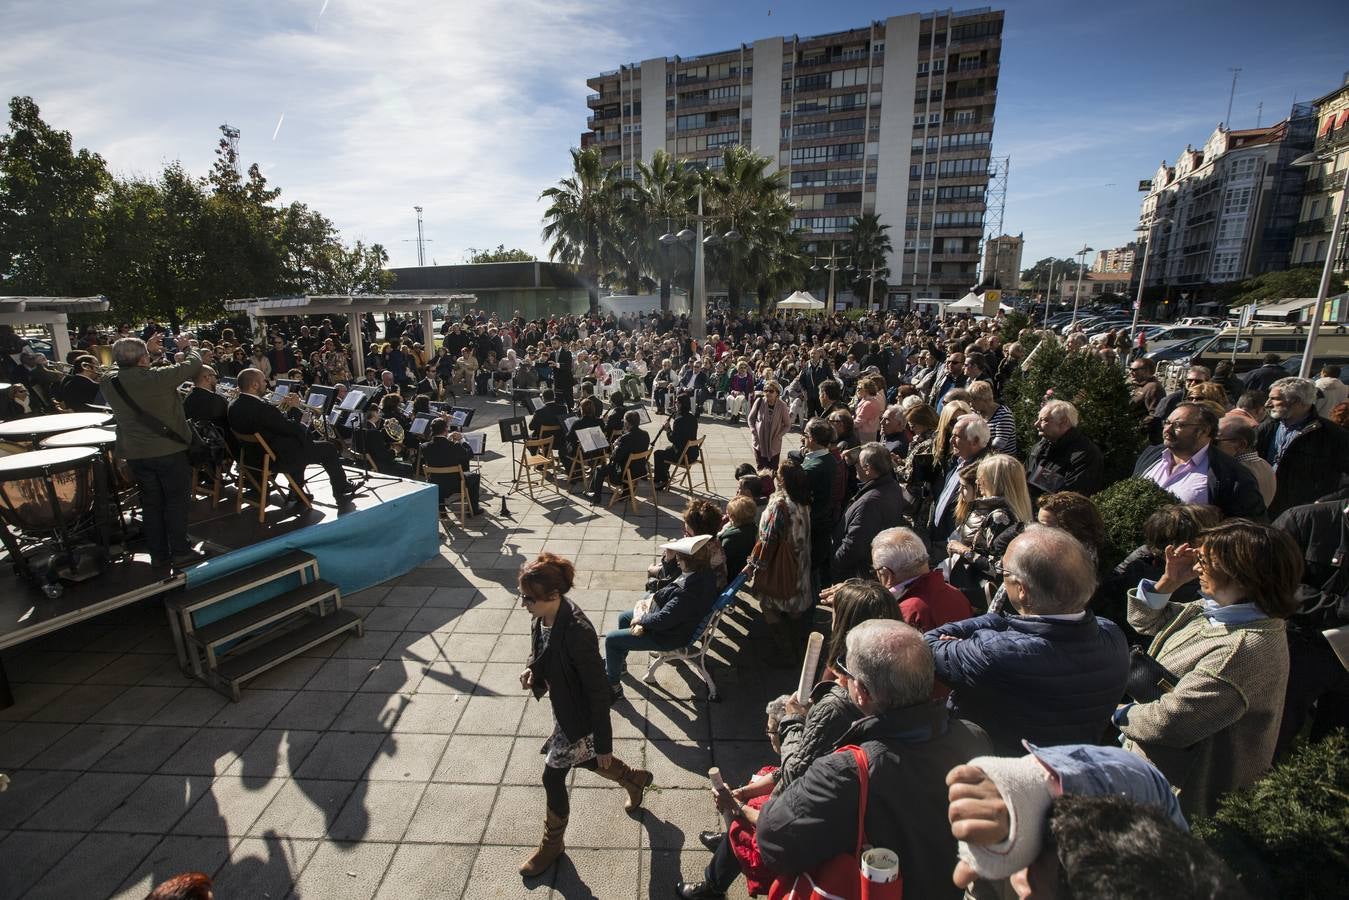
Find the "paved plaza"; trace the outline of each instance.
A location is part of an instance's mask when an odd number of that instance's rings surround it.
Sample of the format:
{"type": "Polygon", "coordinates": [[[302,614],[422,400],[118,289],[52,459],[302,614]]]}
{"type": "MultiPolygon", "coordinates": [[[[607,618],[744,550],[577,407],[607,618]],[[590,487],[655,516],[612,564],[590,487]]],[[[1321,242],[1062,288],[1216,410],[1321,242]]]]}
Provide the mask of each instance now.
{"type": "MultiPolygon", "coordinates": [[[[597,897],[606,900],[667,896],[680,873],[696,876],[709,857],[696,833],[719,825],[705,786],[710,765],[741,781],[772,755],[763,731],[765,702],[794,687],[793,663],[779,659],[748,602],[727,616],[713,669],[723,700],[709,704],[702,684],[683,667],[661,667],[658,686],[640,685],[649,655],[632,653],[626,699],[612,710],[616,756],[656,775],[643,812],[631,818],[622,811],[622,790],[588,772],[574,773],[567,855],[540,879],[522,880],[515,869],[540,838],[544,814],[540,746],[552,727],[549,704],[528,700],[516,681],[528,649],[529,617],[516,601],[515,576],[520,564],[544,548],[574,559],[579,573],[573,599],[604,629],[637,600],[659,543],[679,536],[684,493],[663,492],[657,509],[645,498],[637,510],[593,508],[582,494],[536,503],[511,495],[512,520],[498,517],[499,500],[484,490],[484,517],[444,529],[440,555],[401,578],[344,598],[365,616],[365,636],[330,642],[247,685],[239,704],[181,674],[160,603],[146,603],[38,640],[4,655],[18,703],[0,713],[0,769],[13,779],[0,801],[0,898],[142,898],[154,883],[185,870],[212,873],[219,898],[597,897]]],[[[733,466],[749,457],[748,430],[712,420],[703,422],[712,495],[724,501],[734,489],[733,466]]],[[[511,473],[505,456],[483,463],[487,488],[511,473]]],[[[475,428],[510,410],[484,407],[475,428]]],[[[396,542],[398,533],[378,533],[371,542],[396,542]]]]}

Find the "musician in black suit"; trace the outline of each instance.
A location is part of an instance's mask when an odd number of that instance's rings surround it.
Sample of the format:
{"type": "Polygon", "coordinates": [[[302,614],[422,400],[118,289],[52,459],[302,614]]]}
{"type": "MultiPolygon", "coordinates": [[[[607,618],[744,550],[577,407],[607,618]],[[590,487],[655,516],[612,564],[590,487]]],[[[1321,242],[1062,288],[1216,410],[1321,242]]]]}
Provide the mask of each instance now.
{"type": "Polygon", "coordinates": [[[545,405],[532,416],[529,422],[530,437],[539,438],[542,426],[553,426],[559,429],[559,438],[569,411],[565,404],[557,398],[553,391],[545,389],[540,395],[545,405]]]}
{"type": "MultiPolygon", "coordinates": [[[[347,480],[335,446],[330,443],[313,441],[308,430],[297,421],[290,420],[278,409],[262,398],[267,380],[260,369],[248,368],[239,373],[237,384],[240,394],[228,409],[228,424],[233,431],[247,435],[260,434],[267,442],[277,457],[277,469],[294,477],[300,484],[304,484],[306,466],[313,463],[321,465],[328,474],[335,499],[353,493],[354,488],[347,480]]],[[[260,466],[260,459],[248,459],[249,464],[260,466]]]]}
{"type": "MultiPolygon", "coordinates": [[[[600,417],[602,409],[599,399],[593,397],[587,397],[580,402],[580,416],[566,432],[564,463],[569,467],[577,452],[579,440],[576,433],[581,429],[592,427],[599,427],[603,433],[604,427],[604,422],[600,417]]],[[[583,458],[588,459],[601,455],[606,451],[602,449],[583,454],[583,458]]],[[[580,479],[578,475],[574,480],[580,479]]]]}
{"type": "MultiPolygon", "coordinates": [[[[635,409],[626,413],[624,417],[624,430],[613,445],[608,465],[601,469],[597,469],[595,478],[592,484],[593,502],[597,504],[602,500],[602,487],[601,476],[607,475],[611,484],[620,487],[620,496],[626,496],[626,485],[623,481],[624,469],[630,456],[648,450],[650,446],[650,438],[641,426],[640,414],[635,409]]],[[[644,460],[633,464],[632,475],[636,477],[646,475],[646,463],[644,460]]]]}
{"type": "Polygon", "coordinates": [[[190,421],[210,423],[218,428],[232,456],[238,456],[238,443],[228,422],[228,402],[215,391],[218,375],[212,366],[202,366],[194,379],[194,387],[184,400],[184,414],[186,419],[190,421]]]}
{"type": "MultiPolygon", "coordinates": [[[[476,516],[480,514],[480,496],[481,478],[479,473],[469,471],[472,456],[470,448],[460,432],[456,431],[447,436],[448,422],[443,418],[436,418],[430,424],[431,440],[422,448],[422,464],[429,467],[443,467],[462,466],[464,473],[464,485],[468,495],[471,515],[476,516]]],[[[437,486],[442,509],[447,499],[460,491],[460,476],[453,474],[433,474],[427,476],[429,481],[437,486]]]]}
{"type": "MultiPolygon", "coordinates": [[[[362,426],[353,432],[352,447],[357,453],[369,456],[378,472],[403,477],[411,477],[412,473],[411,468],[397,458],[393,448],[395,443],[385,429],[386,417],[381,407],[372,405],[367,407],[365,413],[365,420],[362,426]]],[[[398,421],[392,417],[387,417],[388,422],[398,421]]]]}
{"type": "Polygon", "coordinates": [[[572,355],[566,344],[558,338],[553,338],[554,389],[557,397],[565,407],[570,408],[575,381],[574,376],[572,355]]]}
{"type": "Polygon", "coordinates": [[[91,412],[90,404],[101,404],[99,377],[100,369],[97,359],[91,355],[82,355],[73,360],[71,373],[64,377],[60,388],[62,402],[69,412],[91,412]]]}
{"type": "MultiPolygon", "coordinates": [[[[670,479],[670,467],[684,452],[687,444],[697,439],[697,417],[693,414],[691,396],[681,393],[676,399],[676,413],[661,431],[667,433],[671,442],[669,447],[658,450],[654,453],[654,478],[656,489],[661,490],[667,487],[670,479]]],[[[696,459],[697,449],[691,449],[689,460],[696,459]]]]}

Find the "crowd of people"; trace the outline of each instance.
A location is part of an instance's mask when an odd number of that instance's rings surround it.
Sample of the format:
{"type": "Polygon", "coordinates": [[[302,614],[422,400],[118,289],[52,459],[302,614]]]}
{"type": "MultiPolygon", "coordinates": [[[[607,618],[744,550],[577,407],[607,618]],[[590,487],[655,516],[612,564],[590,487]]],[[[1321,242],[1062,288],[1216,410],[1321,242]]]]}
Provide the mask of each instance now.
{"type": "MultiPolygon", "coordinates": [[[[613,757],[609,707],[624,700],[627,654],[687,647],[728,585],[742,573],[784,658],[795,659],[810,630],[829,632],[818,684],[808,697],[785,696],[767,709],[770,763],[715,801],[730,827],[700,836],[712,855],[700,878],[677,884],[678,897],[719,898],[742,873],[756,892],[852,851],[860,788],[856,757],[835,750],[860,745],[869,771],[864,821],[868,841],[898,854],[907,896],[1098,895],[1092,885],[1132,883],[1111,896],[1242,896],[1223,864],[1185,832],[1187,817],[1211,813],[1226,794],[1252,784],[1307,731],[1315,737],[1349,721],[1349,678],[1321,632],[1349,622],[1345,569],[1349,410],[1334,366],[1311,379],[1190,367],[1181,386],[1169,391],[1146,357],[1068,334],[1065,349],[1119,363],[1143,448],[1132,470],[1174,497],[1147,521],[1144,544],[1113,568],[1106,557],[1106,528],[1091,498],[1123,473],[1109,471],[1072,398],[1045,398],[1033,414],[1035,440],[1027,446],[1006,390],[1053,335],[1026,331],[1006,341],[1001,321],[888,315],[773,318],[714,313],[705,342],[688,337],[686,321],[669,315],[501,319],[473,313],[443,325],[440,346],[428,352],[417,324],[392,321],[365,361],[382,416],[471,393],[537,391],[543,404],[528,423],[532,435],[554,434],[560,454],[582,456],[597,501],[606,482],[623,492],[633,471],[668,487],[674,465],[689,462],[709,416],[748,430],[749,456],[736,470],[737,492],[724,506],[695,498],[683,512],[683,534],[650,570],[647,597],[603,635],[567,597],[575,572],[570,562],[546,553],[520,570],[521,603],[536,619],[523,688],[550,697],[557,725],[546,746],[544,838],[520,871],[538,875],[562,853],[568,816],[565,775],[584,767],[626,789],[625,807],[635,811],[652,776],[613,757]],[[598,455],[579,449],[578,430],[600,426],[612,444],[598,455]],[[666,420],[652,438],[637,407],[649,401],[666,420]]],[[[187,416],[158,397],[186,378],[209,392],[213,376],[232,371],[241,395],[223,414],[232,431],[294,436],[279,452],[295,472],[320,462],[344,495],[343,469],[301,427],[258,399],[278,371],[342,390],[353,387],[341,330],[327,322],[273,328],[269,351],[236,346],[230,328],[162,349],[162,331],[117,340],[100,396],[113,407],[146,499],[152,554],[178,562],[176,491],[186,491],[181,442],[149,428],[109,387],[119,381],[182,438],[187,416]]],[[[443,416],[431,427],[432,442],[454,436],[443,416]]]]}

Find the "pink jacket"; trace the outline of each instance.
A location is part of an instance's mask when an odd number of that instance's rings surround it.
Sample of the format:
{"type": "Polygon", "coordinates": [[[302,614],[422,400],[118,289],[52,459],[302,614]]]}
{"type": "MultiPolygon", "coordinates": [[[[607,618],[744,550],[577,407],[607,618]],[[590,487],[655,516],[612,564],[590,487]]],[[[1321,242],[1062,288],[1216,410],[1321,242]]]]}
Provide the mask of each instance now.
{"type": "Polygon", "coordinates": [[[884,408],[884,400],[879,396],[873,397],[863,397],[858,400],[854,413],[854,426],[859,439],[863,443],[872,442],[877,440],[880,416],[884,408]]]}

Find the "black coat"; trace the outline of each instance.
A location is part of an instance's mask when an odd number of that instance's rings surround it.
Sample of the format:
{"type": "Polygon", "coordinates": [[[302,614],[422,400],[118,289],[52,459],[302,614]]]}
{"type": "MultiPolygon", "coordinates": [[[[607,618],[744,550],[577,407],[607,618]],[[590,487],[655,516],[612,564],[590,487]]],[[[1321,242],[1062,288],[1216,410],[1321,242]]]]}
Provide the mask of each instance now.
{"type": "Polygon", "coordinates": [[[869,577],[871,566],[870,546],[873,538],[883,530],[901,524],[901,517],[906,513],[906,504],[901,486],[891,475],[883,475],[863,485],[834,530],[834,551],[830,576],[836,581],[855,576],[869,577]]]}
{"type": "Polygon", "coordinates": [[[1286,377],[1289,374],[1281,365],[1265,364],[1247,373],[1244,377],[1245,386],[1249,390],[1259,390],[1267,393],[1274,382],[1286,377]]]}
{"type": "MultiPolygon", "coordinates": [[[[678,454],[682,454],[686,445],[690,442],[697,440],[697,417],[691,413],[687,415],[676,415],[671,422],[669,434],[671,448],[678,454]]],[[[695,448],[688,457],[690,461],[697,459],[697,452],[695,448]]]]}
{"type": "MultiPolygon", "coordinates": [[[[642,428],[635,428],[620,435],[614,444],[610,461],[611,470],[617,477],[621,475],[629,457],[635,453],[640,453],[650,448],[650,437],[642,428]]],[[[645,476],[647,469],[647,460],[642,460],[633,465],[632,473],[634,477],[645,476]]]]}
{"type": "Polygon", "coordinates": [[[1027,482],[1033,500],[1043,494],[1071,490],[1089,497],[1101,489],[1103,477],[1103,456],[1098,447],[1075,426],[1056,441],[1041,439],[1032,449],[1029,458],[1027,482]]]}
{"type": "MultiPolygon", "coordinates": [[[[1332,422],[1321,417],[1313,410],[1311,419],[1288,444],[1276,469],[1276,493],[1270,508],[1271,515],[1277,515],[1290,507],[1310,503],[1339,489],[1344,476],[1349,474],[1349,432],[1332,422]]],[[[1270,417],[1257,430],[1256,451],[1269,462],[1279,423],[1270,417]]]]}
{"type": "Polygon", "coordinates": [[[555,443],[559,442],[567,413],[567,409],[560,401],[554,400],[553,402],[546,404],[533,415],[529,422],[529,429],[532,437],[538,437],[541,428],[545,426],[552,426],[560,430],[554,433],[555,443]]]}
{"type": "MultiPolygon", "coordinates": [[[[957,849],[947,818],[946,772],[989,750],[988,740],[977,728],[950,718],[939,704],[925,703],[858,720],[839,741],[837,746],[858,745],[866,752],[869,763],[869,788],[864,825],[868,844],[889,848],[898,854],[906,897],[959,899],[963,893],[953,885],[949,871],[957,849]]],[[[858,816],[859,786],[856,762],[851,753],[831,753],[815,760],[807,770],[762,808],[755,835],[764,865],[779,876],[791,876],[814,868],[840,854],[854,852],[857,838],[854,829],[858,816]]]]}
{"type": "MultiPolygon", "coordinates": [[[[1208,455],[1208,504],[1219,507],[1228,517],[1244,517],[1262,521],[1266,518],[1266,508],[1254,476],[1246,466],[1210,444],[1208,455]]],[[[1161,458],[1165,445],[1158,444],[1145,448],[1138,458],[1132,475],[1140,478],[1161,458]]]]}
{"type": "Polygon", "coordinates": [[[546,647],[542,650],[542,622],[536,619],[532,626],[530,656],[526,667],[533,673],[532,692],[537,700],[548,692],[556,721],[569,740],[577,741],[591,734],[597,754],[612,753],[612,732],[610,720],[610,690],[599,648],[598,636],[592,623],[573,601],[563,598],[546,647]]]}
{"type": "MultiPolygon", "coordinates": [[[[228,410],[228,424],[233,431],[246,435],[261,434],[277,456],[277,469],[291,474],[302,473],[305,465],[304,446],[308,439],[308,433],[302,425],[289,419],[276,407],[253,395],[240,393],[228,410]]],[[[251,457],[248,461],[252,466],[255,462],[251,457]]],[[[260,458],[255,463],[260,466],[260,458]]]]}
{"type": "Polygon", "coordinates": [[[66,408],[73,412],[89,412],[91,404],[98,402],[100,391],[100,384],[76,373],[66,377],[61,384],[61,399],[66,408]]]}
{"type": "MultiPolygon", "coordinates": [[[[466,442],[455,442],[442,435],[433,438],[422,447],[421,458],[423,465],[438,468],[461,466],[466,474],[469,470],[471,462],[471,452],[466,442]]],[[[432,474],[427,476],[430,481],[438,486],[441,499],[445,499],[458,491],[460,487],[460,476],[453,474],[432,474]]]]}

